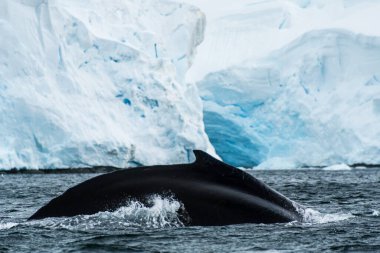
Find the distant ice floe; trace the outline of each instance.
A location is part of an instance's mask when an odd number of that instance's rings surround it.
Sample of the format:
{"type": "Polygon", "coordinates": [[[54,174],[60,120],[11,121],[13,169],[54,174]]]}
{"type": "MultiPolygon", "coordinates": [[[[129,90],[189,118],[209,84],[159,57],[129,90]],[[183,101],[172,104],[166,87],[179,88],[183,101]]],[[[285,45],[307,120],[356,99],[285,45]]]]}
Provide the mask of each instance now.
{"type": "Polygon", "coordinates": [[[330,171],[342,171],[349,170],[353,169],[349,166],[345,164],[335,164],[337,165],[333,165],[326,167],[324,167],[323,170],[330,171]]]}

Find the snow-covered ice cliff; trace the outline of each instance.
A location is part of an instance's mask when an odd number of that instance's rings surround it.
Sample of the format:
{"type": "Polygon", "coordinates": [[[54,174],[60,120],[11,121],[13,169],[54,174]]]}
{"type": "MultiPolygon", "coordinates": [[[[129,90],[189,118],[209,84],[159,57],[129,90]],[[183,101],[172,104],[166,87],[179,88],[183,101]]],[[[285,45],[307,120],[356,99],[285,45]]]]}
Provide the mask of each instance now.
{"type": "Polygon", "coordinates": [[[241,166],[250,166],[260,164],[261,167],[280,167],[321,166],[342,163],[352,164],[357,163],[380,164],[380,38],[354,34],[340,30],[321,30],[307,33],[280,50],[276,51],[263,60],[250,62],[210,74],[199,84],[204,105],[206,130],[219,155],[225,160],[241,166]]]}
{"type": "Polygon", "coordinates": [[[238,0],[234,1],[220,0],[216,6],[212,1],[184,0],[200,7],[206,13],[207,25],[204,42],[200,47],[193,66],[188,73],[188,79],[197,81],[204,104],[204,120],[207,133],[218,154],[226,161],[235,165],[249,167],[258,165],[262,168],[293,168],[303,166],[324,166],[342,163],[349,164],[359,163],[380,164],[380,42],[378,24],[380,24],[380,1],[328,0],[238,0]]]}
{"type": "Polygon", "coordinates": [[[185,84],[184,77],[193,60],[196,46],[203,40],[205,17],[198,9],[189,5],[163,1],[145,0],[111,1],[89,0],[82,1],[70,0],[1,0],[0,5],[0,168],[39,168],[76,167],[100,165],[126,166],[136,164],[150,164],[184,162],[188,161],[190,149],[197,148],[214,152],[204,131],[202,119],[202,105],[195,85],[185,84]]]}

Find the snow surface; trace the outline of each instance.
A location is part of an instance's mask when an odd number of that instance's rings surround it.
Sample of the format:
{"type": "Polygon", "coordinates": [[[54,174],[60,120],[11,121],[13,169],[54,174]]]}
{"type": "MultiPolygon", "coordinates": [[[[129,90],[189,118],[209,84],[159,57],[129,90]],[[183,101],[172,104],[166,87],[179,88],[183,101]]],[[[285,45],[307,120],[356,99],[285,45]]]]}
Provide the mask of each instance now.
{"type": "Polygon", "coordinates": [[[379,21],[380,1],[376,0],[232,0],[208,0],[177,0],[198,6],[206,15],[207,22],[205,40],[200,46],[193,65],[187,74],[188,81],[198,81],[204,78],[208,73],[223,69],[240,63],[245,60],[259,59],[266,56],[271,52],[280,48],[306,33],[313,30],[332,29],[343,29],[372,36],[380,36],[379,21]]]}
{"type": "Polygon", "coordinates": [[[205,17],[197,8],[188,5],[164,1],[144,0],[112,1],[88,0],[83,1],[69,0],[1,0],[0,8],[0,168],[37,168],[78,167],[100,165],[126,166],[140,164],[172,163],[189,161],[192,148],[214,151],[204,131],[202,119],[202,105],[195,84],[184,84],[184,77],[193,60],[196,46],[203,40],[205,17]]]}
{"type": "Polygon", "coordinates": [[[378,24],[380,24],[380,1],[326,0],[281,0],[263,1],[255,0],[219,1],[217,6],[212,1],[185,0],[198,6],[206,13],[207,25],[204,43],[200,47],[195,61],[187,76],[188,80],[197,80],[204,104],[204,120],[207,133],[217,152],[223,160],[237,166],[265,168],[291,168],[307,166],[323,166],[360,163],[380,164],[380,44],[378,24]]]}

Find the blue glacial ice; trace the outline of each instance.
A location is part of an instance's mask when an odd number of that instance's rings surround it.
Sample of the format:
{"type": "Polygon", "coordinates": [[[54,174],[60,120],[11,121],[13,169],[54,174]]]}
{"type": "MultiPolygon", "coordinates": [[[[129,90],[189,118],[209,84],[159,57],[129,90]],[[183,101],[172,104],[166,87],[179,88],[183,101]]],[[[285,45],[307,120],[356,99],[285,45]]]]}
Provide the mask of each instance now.
{"type": "Polygon", "coordinates": [[[226,161],[238,166],[258,166],[264,168],[290,168],[306,166],[325,166],[343,163],[348,164],[361,163],[380,164],[380,115],[379,111],[380,89],[380,38],[362,35],[338,29],[312,31],[307,33],[280,49],[259,60],[246,61],[229,68],[209,74],[198,84],[204,104],[204,120],[207,133],[218,154],[226,161]]]}

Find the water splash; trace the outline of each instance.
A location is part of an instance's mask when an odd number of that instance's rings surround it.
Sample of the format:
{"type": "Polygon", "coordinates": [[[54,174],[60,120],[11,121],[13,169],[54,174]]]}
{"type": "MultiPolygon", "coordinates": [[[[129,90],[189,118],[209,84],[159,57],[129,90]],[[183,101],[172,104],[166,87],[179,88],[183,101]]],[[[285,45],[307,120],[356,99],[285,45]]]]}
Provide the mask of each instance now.
{"type": "Polygon", "coordinates": [[[12,228],[18,225],[18,223],[10,222],[6,222],[4,223],[0,222],[0,230],[4,230],[12,228]]]}
{"type": "Polygon", "coordinates": [[[326,213],[322,213],[318,211],[311,208],[305,208],[300,211],[299,209],[299,211],[301,214],[303,219],[302,222],[308,224],[321,224],[335,222],[343,221],[354,217],[355,216],[350,213],[336,213],[330,214],[326,213]]]}
{"type": "Polygon", "coordinates": [[[301,223],[308,224],[321,224],[333,222],[337,222],[349,219],[354,217],[355,216],[350,213],[336,213],[330,214],[322,213],[314,209],[305,207],[295,202],[293,202],[293,204],[297,212],[301,215],[302,219],[301,223]]]}
{"type": "Polygon", "coordinates": [[[100,229],[104,228],[116,230],[122,230],[126,228],[157,228],[180,227],[184,226],[179,214],[184,208],[182,203],[181,203],[173,197],[163,197],[159,195],[152,195],[145,204],[135,200],[127,201],[125,205],[114,211],[106,211],[91,215],[82,215],[66,218],[53,218],[45,219],[42,221],[34,221],[45,227],[62,228],[72,230],[85,230],[100,229]]]}

